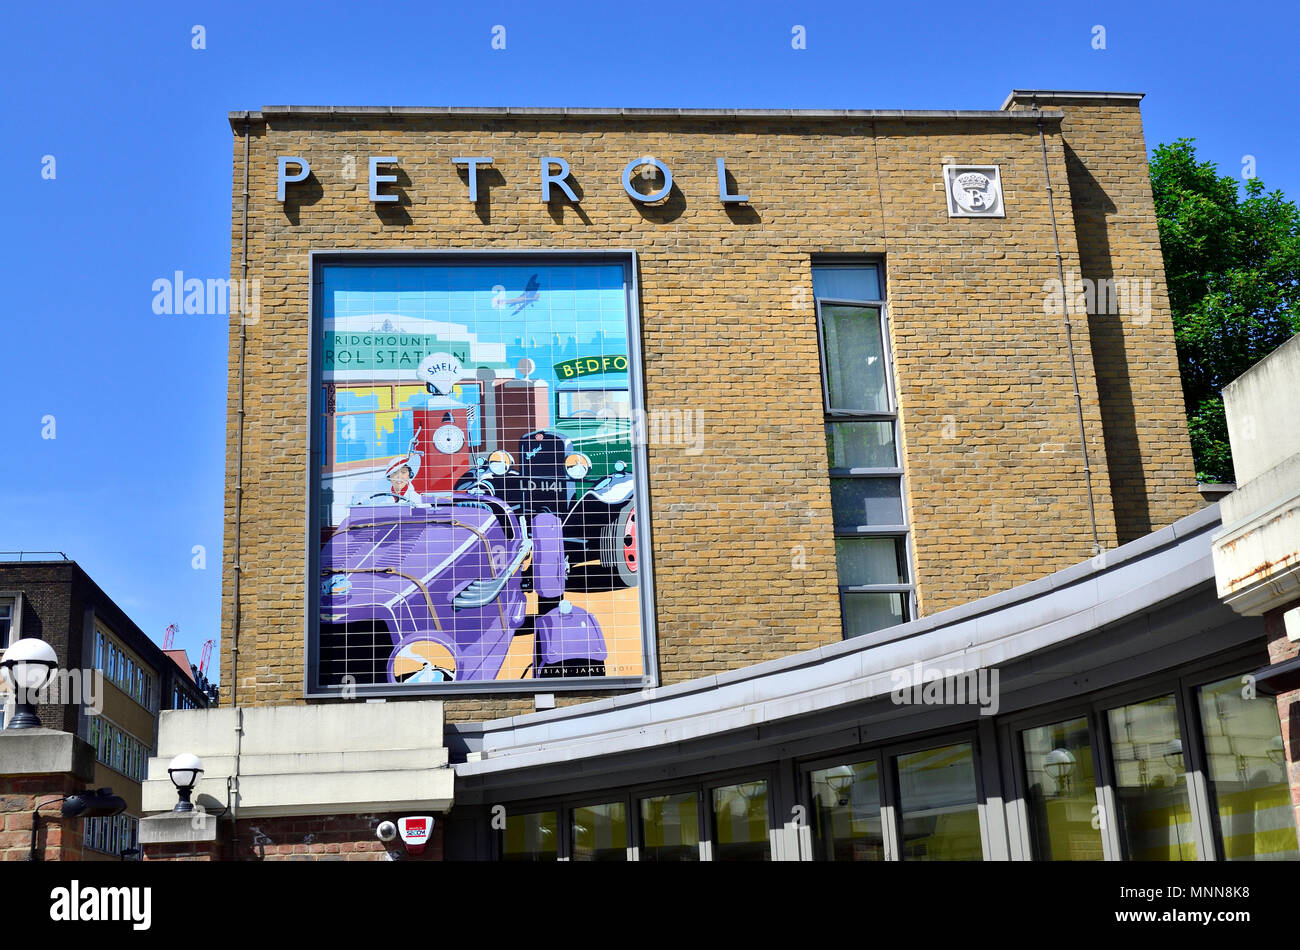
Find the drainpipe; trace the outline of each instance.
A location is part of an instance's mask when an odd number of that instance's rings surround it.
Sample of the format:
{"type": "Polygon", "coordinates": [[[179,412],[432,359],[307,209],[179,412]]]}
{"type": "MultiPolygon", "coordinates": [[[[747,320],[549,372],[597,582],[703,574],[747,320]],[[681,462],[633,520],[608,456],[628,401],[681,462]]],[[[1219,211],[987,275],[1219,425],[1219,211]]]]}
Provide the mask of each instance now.
{"type": "MultiPolygon", "coordinates": [[[[1077,373],[1064,271],[1053,197],[1043,123],[1040,113],[1037,123],[1040,142],[1057,267],[1062,299],[1062,311],[1080,436],[1083,465],[1088,501],[1094,557],[1103,551],[1099,542],[1094,494],[1092,485],[1090,460],[1087,445],[1082,402],[1077,373]]],[[[1035,111],[1040,111],[1036,101],[1030,103],[1035,111]]]]}
{"type": "Polygon", "coordinates": [[[240,601],[241,572],[242,480],[243,443],[245,415],[245,357],[247,316],[243,302],[247,299],[249,262],[248,257],[249,167],[250,130],[249,122],[245,117],[243,128],[244,148],[243,171],[241,266],[241,304],[238,357],[237,365],[236,440],[233,552],[233,604],[231,662],[231,705],[238,708],[238,669],[240,622],[241,618],[240,601]]]}
{"type": "Polygon", "coordinates": [[[243,125],[243,172],[240,310],[239,349],[237,366],[236,443],[233,550],[233,605],[231,659],[231,704],[235,713],[235,750],[233,771],[228,790],[232,838],[232,859],[238,859],[237,815],[239,800],[239,780],[243,730],[242,711],[238,703],[238,668],[241,615],[241,576],[242,478],[245,411],[245,354],[247,335],[247,320],[246,303],[249,298],[248,222],[250,195],[249,185],[250,139],[249,120],[245,117],[243,125]]]}

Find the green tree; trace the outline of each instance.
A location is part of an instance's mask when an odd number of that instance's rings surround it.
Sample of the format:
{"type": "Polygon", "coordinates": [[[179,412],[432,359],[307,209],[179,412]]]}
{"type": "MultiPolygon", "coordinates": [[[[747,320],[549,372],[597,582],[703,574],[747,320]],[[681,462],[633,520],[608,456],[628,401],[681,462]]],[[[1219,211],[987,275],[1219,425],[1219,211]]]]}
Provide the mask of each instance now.
{"type": "Polygon", "coordinates": [[[1233,468],[1220,390],[1300,330],[1300,210],[1279,191],[1267,192],[1259,178],[1246,179],[1243,195],[1235,178],[1220,175],[1212,162],[1198,162],[1191,138],[1157,146],[1149,165],[1163,253],[1190,432],[1198,480],[1233,482],[1233,468]]]}

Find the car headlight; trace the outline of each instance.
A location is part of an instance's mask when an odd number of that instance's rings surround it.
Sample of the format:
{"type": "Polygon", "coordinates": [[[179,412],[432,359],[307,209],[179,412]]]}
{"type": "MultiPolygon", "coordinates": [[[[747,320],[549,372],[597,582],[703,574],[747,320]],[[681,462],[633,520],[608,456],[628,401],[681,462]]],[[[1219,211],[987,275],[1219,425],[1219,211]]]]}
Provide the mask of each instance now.
{"type": "Polygon", "coordinates": [[[566,472],[571,479],[580,480],[586,477],[592,466],[591,460],[584,453],[574,453],[567,456],[565,460],[566,472]]]}
{"type": "Polygon", "coordinates": [[[491,472],[498,476],[503,476],[514,467],[515,461],[511,453],[505,450],[496,450],[488,458],[487,466],[491,472]]]}

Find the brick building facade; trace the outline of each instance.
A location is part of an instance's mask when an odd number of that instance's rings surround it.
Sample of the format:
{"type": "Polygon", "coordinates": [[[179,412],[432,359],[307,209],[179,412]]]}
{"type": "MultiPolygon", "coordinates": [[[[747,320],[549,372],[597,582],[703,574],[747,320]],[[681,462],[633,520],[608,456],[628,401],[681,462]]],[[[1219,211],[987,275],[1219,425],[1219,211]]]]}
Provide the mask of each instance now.
{"type": "Polygon", "coordinates": [[[372,860],[410,857],[384,822],[434,817],[423,859],[616,860],[1094,860],[1300,857],[1290,799],[1298,794],[1278,703],[1238,688],[1269,660],[1264,624],[1221,603],[1209,555],[1221,514],[1196,491],[1137,94],[1014,91],[998,112],[437,109],[282,107],[230,114],[235,146],[232,257],[242,303],[231,322],[222,667],[229,679],[220,709],[168,714],[144,790],[147,858],[372,860]],[[578,437],[592,390],[630,410],[693,420],[698,440],[649,437],[590,485],[598,453],[578,437]],[[634,615],[638,604],[646,654],[635,675],[599,680],[615,657],[582,653],[576,677],[546,652],[569,630],[634,615]],[[560,338],[565,307],[614,349],[565,352],[503,328],[521,312],[560,338]],[[341,332],[375,346],[375,333],[422,340],[418,376],[381,373],[379,350],[341,357],[341,332]],[[199,822],[173,814],[166,758],[185,751],[203,758],[199,822]],[[565,516],[631,482],[598,532],[574,539],[565,516]],[[532,478],[560,444],[569,494],[532,478]],[[624,389],[564,385],[585,372],[625,375],[624,389]],[[467,619],[496,597],[496,624],[467,619]],[[506,436],[508,401],[527,423],[506,436]],[[567,558],[559,580],[546,572],[558,549],[567,558]],[[492,562],[464,560],[491,540],[492,562]],[[428,341],[457,339],[464,358],[428,341]]]}
{"type": "MultiPolygon", "coordinates": [[[[243,277],[246,172],[248,280],[261,281],[257,317],[232,321],[224,617],[234,618],[235,565],[239,566],[239,630],[222,637],[222,665],[241,704],[303,703],[303,485],[308,446],[311,283],[308,253],[330,249],[636,249],[646,405],[699,412],[705,441],[701,456],[654,444],[648,446],[659,680],[666,685],[837,642],[842,638],[825,451],[812,264],[836,256],[879,260],[885,275],[918,615],[925,615],[1036,579],[1198,509],[1136,95],[1014,94],[1000,113],[814,113],[276,108],[234,115],[233,277],[243,277]],[[1000,168],[1005,217],[951,217],[945,204],[943,166],[954,162],[1000,168]],[[653,155],[673,170],[675,188],[665,202],[649,207],[628,199],[618,177],[630,157],[653,155]],[[537,164],[542,155],[569,156],[579,201],[537,201],[537,164]],[[391,156],[396,203],[370,202],[367,156],[391,156]],[[1131,280],[1135,289],[1089,314],[1080,281],[1131,280]],[[304,156],[312,174],[276,199],[280,156],[304,156]],[[493,156],[471,204],[461,155],[493,156]],[[715,196],[714,158],[725,157],[729,184],[749,202],[724,204],[715,196]],[[1064,272],[1071,342],[1057,301],[1064,272]],[[235,551],[237,485],[242,485],[240,549],[235,551]],[[1085,474],[1079,415],[1092,471],[1085,474]],[[1075,402],[1069,343],[1081,399],[1075,402]]],[[[532,697],[476,696],[446,700],[449,720],[477,720],[529,711],[532,697]]],[[[581,692],[560,695],[561,705],[594,698],[581,692]]]]}

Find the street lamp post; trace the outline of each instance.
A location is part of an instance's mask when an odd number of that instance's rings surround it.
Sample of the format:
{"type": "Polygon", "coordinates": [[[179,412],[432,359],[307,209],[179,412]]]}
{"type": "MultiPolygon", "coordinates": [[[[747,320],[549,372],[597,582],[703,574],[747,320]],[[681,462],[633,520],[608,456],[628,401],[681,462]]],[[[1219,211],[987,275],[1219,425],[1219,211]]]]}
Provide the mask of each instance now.
{"type": "Polygon", "coordinates": [[[195,809],[190,799],[192,791],[204,769],[201,760],[192,753],[181,753],[171,760],[167,772],[178,792],[178,802],[172,811],[179,813],[191,812],[195,809]]]}

